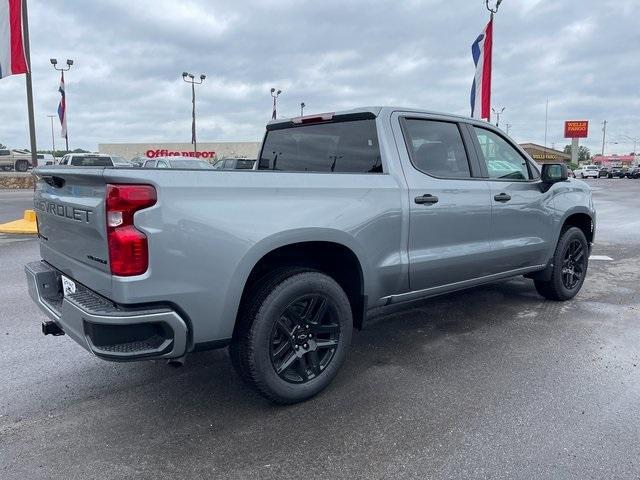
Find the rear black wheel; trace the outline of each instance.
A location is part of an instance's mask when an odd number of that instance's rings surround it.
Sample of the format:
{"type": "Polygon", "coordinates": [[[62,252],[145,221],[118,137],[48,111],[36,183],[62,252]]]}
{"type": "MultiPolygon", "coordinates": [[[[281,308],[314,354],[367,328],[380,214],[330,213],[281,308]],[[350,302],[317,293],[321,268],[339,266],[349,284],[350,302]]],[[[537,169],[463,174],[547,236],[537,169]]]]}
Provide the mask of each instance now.
{"type": "Polygon", "coordinates": [[[231,356],[236,369],[248,383],[273,402],[283,404],[294,403],[308,399],[322,390],[332,381],[345,358],[352,335],[352,316],[349,300],[340,286],[330,277],[320,272],[288,269],[266,278],[251,295],[242,313],[231,348],[231,356]]]}
{"type": "Polygon", "coordinates": [[[588,267],[589,245],[583,232],[579,228],[571,227],[563,232],[558,242],[554,255],[551,279],[547,281],[535,280],[535,286],[537,290],[543,297],[554,300],[567,300],[573,298],[580,290],[584,282],[588,267]]]}

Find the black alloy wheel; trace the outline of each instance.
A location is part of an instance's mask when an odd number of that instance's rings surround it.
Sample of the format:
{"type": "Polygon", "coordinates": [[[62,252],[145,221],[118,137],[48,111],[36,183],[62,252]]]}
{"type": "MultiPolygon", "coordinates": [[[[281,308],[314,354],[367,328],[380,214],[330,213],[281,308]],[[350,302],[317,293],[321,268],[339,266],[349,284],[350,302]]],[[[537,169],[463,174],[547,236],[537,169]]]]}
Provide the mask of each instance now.
{"type": "Polygon", "coordinates": [[[353,320],[350,301],[342,287],[333,278],[322,272],[303,267],[280,267],[257,280],[242,305],[230,349],[232,364],[244,381],[274,403],[291,404],[309,399],[327,387],[336,376],[346,357],[353,331],[353,320]]]}
{"type": "Polygon", "coordinates": [[[586,268],[585,259],[585,250],[581,242],[577,239],[573,239],[566,248],[564,259],[562,265],[562,281],[565,288],[572,290],[583,280],[586,268]]]}
{"type": "Polygon", "coordinates": [[[272,330],[270,355],[273,367],[280,378],[291,383],[305,383],[317,377],[326,369],[334,357],[340,338],[340,324],[335,320],[336,310],[330,298],[323,294],[316,293],[301,297],[290,304],[275,323],[272,330]]]}
{"type": "Polygon", "coordinates": [[[546,298],[551,300],[564,301],[573,298],[581,289],[586,277],[588,267],[589,245],[584,232],[576,227],[569,227],[563,231],[557,244],[553,257],[550,262],[552,267],[548,279],[537,279],[533,281],[539,294],[546,298]]]}

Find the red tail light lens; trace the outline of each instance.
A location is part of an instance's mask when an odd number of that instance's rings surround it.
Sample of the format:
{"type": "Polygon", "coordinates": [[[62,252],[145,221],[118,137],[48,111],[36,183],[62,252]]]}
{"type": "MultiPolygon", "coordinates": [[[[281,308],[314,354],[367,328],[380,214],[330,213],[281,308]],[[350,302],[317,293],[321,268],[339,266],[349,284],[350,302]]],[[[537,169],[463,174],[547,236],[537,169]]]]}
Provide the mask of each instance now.
{"type": "Polygon", "coordinates": [[[111,274],[121,276],[131,276],[143,274],[148,269],[148,248],[146,235],[142,232],[135,228],[133,221],[134,213],[155,204],[157,200],[156,191],[152,185],[126,185],[108,184],[106,191],[106,215],[109,259],[111,274]]]}

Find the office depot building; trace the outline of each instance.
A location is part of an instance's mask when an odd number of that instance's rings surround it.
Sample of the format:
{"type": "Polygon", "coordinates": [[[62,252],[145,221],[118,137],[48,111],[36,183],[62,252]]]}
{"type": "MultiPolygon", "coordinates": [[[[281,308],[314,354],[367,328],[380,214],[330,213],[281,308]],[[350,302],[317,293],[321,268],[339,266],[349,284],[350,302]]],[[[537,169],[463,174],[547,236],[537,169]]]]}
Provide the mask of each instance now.
{"type": "Polygon", "coordinates": [[[161,143],[106,143],[98,145],[99,153],[110,154],[120,156],[126,159],[139,158],[158,158],[172,156],[181,156],[187,158],[199,158],[211,161],[223,158],[233,157],[246,158],[257,158],[260,142],[198,142],[196,152],[192,143],[161,143]]]}

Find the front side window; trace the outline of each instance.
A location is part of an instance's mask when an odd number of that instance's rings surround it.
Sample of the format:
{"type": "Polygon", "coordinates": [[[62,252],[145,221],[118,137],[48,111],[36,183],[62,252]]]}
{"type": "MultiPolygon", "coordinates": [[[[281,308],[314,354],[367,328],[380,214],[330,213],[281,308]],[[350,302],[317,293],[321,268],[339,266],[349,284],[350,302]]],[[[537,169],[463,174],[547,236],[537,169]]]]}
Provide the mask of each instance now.
{"type": "Polygon", "coordinates": [[[473,127],[481,149],[481,156],[480,161],[484,161],[487,167],[489,178],[494,179],[519,180],[527,180],[531,179],[526,159],[512,146],[504,139],[492,131],[478,127],[473,127]]]}
{"type": "Polygon", "coordinates": [[[269,130],[265,139],[258,165],[258,170],[271,170],[301,172],[381,173],[382,166],[375,119],[343,121],[298,126],[269,130]]]}
{"type": "Polygon", "coordinates": [[[435,177],[452,179],[461,178],[470,178],[471,174],[469,164],[459,128],[456,123],[417,119],[406,119],[404,123],[407,147],[414,167],[422,172],[435,177]]]}

